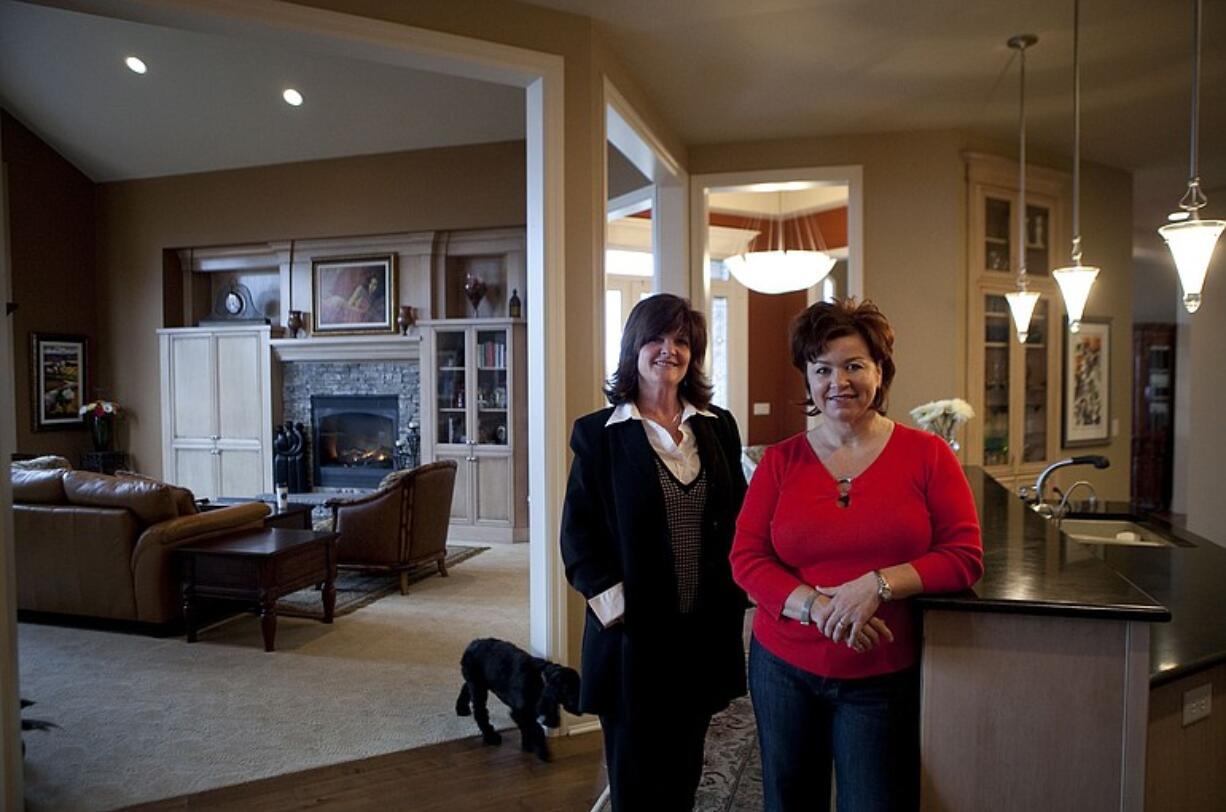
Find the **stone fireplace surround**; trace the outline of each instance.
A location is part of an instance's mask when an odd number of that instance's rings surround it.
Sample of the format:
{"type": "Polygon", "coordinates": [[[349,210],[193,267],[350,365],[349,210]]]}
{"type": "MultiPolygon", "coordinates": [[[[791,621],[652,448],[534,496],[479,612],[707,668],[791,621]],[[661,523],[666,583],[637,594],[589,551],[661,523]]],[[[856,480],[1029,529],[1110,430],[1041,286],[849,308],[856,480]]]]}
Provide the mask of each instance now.
{"type": "Polygon", "coordinates": [[[410,423],[420,424],[421,375],[416,341],[400,337],[386,339],[376,346],[370,338],[362,337],[343,342],[350,348],[341,349],[339,339],[289,339],[273,340],[275,351],[281,359],[282,421],[301,422],[309,430],[311,426],[311,395],[397,395],[399,399],[399,421],[397,439],[405,437],[410,423]],[[408,357],[378,357],[391,355],[412,356],[408,357]],[[350,356],[343,361],[339,355],[350,356]]]}

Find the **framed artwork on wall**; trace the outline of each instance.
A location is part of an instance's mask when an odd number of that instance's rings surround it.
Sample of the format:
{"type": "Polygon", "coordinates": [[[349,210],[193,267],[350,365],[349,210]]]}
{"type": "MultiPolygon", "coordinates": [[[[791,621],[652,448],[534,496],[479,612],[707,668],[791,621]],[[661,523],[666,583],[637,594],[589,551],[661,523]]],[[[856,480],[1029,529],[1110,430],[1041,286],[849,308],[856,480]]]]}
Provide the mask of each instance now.
{"type": "Polygon", "coordinates": [[[313,297],[312,332],[318,334],[396,333],[396,254],[378,256],[320,259],[312,262],[312,285],[313,297]]]}
{"type": "Polygon", "coordinates": [[[1066,447],[1109,445],[1110,438],[1110,320],[1084,318],[1079,332],[1073,333],[1065,329],[1064,373],[1062,411],[1062,445],[1066,447]]]}
{"type": "Polygon", "coordinates": [[[31,333],[31,389],[33,394],[32,413],[33,431],[79,428],[84,427],[79,412],[88,390],[88,340],[86,336],[43,333],[31,333]]]}

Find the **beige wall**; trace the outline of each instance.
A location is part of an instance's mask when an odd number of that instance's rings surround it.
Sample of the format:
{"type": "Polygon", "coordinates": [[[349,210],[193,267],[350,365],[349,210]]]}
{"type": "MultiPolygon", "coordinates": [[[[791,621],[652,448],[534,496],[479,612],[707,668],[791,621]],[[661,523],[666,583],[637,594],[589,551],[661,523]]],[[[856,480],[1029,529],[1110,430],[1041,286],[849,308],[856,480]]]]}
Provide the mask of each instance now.
{"type": "Polygon", "coordinates": [[[83,428],[34,432],[31,372],[31,332],[83,335],[89,340],[89,373],[82,403],[98,395],[112,396],[97,376],[99,344],[94,265],[95,184],[5,111],[0,113],[0,134],[4,147],[4,173],[8,188],[9,247],[12,273],[12,299],[18,306],[12,317],[16,452],[31,454],[60,454],[79,465],[81,453],[91,448],[83,428]]]}
{"type": "MultiPolygon", "coordinates": [[[[1187,434],[1176,453],[1176,465],[1183,468],[1181,480],[1186,484],[1186,510],[1189,529],[1226,547],[1226,501],[1223,497],[1222,461],[1226,454],[1226,420],[1223,415],[1226,398],[1226,363],[1223,359],[1226,348],[1226,247],[1219,241],[1207,275],[1200,310],[1187,317],[1188,328],[1180,331],[1179,340],[1189,339],[1188,353],[1180,355],[1180,361],[1187,360],[1186,366],[1177,369],[1176,378],[1185,382],[1177,394],[1187,393],[1186,407],[1176,404],[1177,411],[1187,413],[1187,434]]],[[[1219,204],[1215,216],[1226,217],[1226,207],[1219,204]]],[[[1219,191],[1216,200],[1226,203],[1226,189],[1219,191]]]]}
{"type": "MultiPolygon", "coordinates": [[[[873,134],[843,137],[696,146],[689,148],[690,170],[693,174],[809,166],[862,165],[864,182],[864,293],[881,307],[895,327],[897,374],[891,393],[890,414],[908,423],[910,408],[933,399],[966,395],[966,187],[963,150],[1009,153],[1007,145],[968,138],[955,132],[873,134]]],[[[1118,434],[1107,447],[1086,450],[1108,455],[1114,466],[1091,476],[1102,498],[1129,498],[1131,421],[1131,174],[1087,163],[1083,167],[1082,231],[1087,258],[1104,267],[1086,313],[1112,317],[1112,415],[1118,422],[1118,434]]],[[[1068,169],[1056,156],[1040,155],[1051,167],[1068,169]]]]}
{"type": "MultiPolygon", "coordinates": [[[[1127,500],[1131,497],[1131,474],[1133,281],[1132,242],[1132,182],[1131,173],[1099,165],[1082,163],[1081,221],[1083,261],[1102,268],[1087,303],[1085,314],[1089,317],[1107,317],[1111,319],[1110,414],[1113,436],[1109,445],[1089,448],[1063,449],[1063,456],[1090,453],[1106,455],[1112,464],[1107,470],[1097,470],[1073,467],[1059,472],[1052,480],[1063,488],[1077,479],[1088,479],[1093,483],[1100,498],[1127,500]]],[[[1057,247],[1052,260],[1062,265],[1069,261],[1070,245],[1057,247]]],[[[1069,229],[1065,232],[1071,234],[1071,211],[1069,229]]]]}
{"type": "Polygon", "coordinates": [[[97,356],[99,377],[128,409],[120,440],[138,469],[155,476],[161,475],[159,370],[155,330],[163,325],[163,249],[418,230],[497,227],[523,224],[525,215],[525,148],[522,141],[387,154],[105,184],[98,186],[98,260],[101,325],[97,356]]]}
{"type": "Polygon", "coordinates": [[[920,403],[961,393],[965,387],[965,188],[960,135],[950,132],[884,134],[695,146],[689,148],[690,170],[693,174],[816,166],[859,165],[863,167],[865,294],[882,308],[896,329],[897,376],[890,397],[890,415],[905,420],[907,410],[920,403]]]}

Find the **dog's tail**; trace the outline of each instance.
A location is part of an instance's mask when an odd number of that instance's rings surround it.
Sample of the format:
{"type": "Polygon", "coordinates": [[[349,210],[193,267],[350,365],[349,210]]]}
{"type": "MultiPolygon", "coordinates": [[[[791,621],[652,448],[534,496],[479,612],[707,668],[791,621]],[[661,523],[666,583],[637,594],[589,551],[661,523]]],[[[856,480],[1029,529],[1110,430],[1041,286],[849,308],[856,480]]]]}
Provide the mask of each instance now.
{"type": "Polygon", "coordinates": [[[466,681],[462,686],[458,695],[455,708],[458,716],[467,716],[471,715],[470,698],[470,691],[468,683],[466,681]]]}

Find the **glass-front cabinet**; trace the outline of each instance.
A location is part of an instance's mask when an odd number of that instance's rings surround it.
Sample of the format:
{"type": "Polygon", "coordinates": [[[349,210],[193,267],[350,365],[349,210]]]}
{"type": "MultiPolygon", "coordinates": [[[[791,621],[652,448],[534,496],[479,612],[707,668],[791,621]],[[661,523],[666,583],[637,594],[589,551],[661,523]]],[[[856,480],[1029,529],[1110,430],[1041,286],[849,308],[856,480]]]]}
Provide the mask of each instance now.
{"type": "Polygon", "coordinates": [[[423,392],[428,394],[422,409],[434,430],[431,438],[423,437],[423,460],[455,459],[458,467],[451,516],[453,538],[478,541],[518,541],[527,539],[526,481],[527,477],[526,367],[526,324],[521,320],[499,319],[449,319],[424,323],[423,392]]]}
{"type": "Polygon", "coordinates": [[[1059,347],[1064,315],[1058,291],[1051,274],[1054,253],[1051,247],[1065,243],[1061,231],[1066,183],[1059,173],[1029,168],[1025,225],[1017,223],[1017,163],[985,156],[968,156],[968,273],[969,399],[977,415],[967,426],[967,463],[980,465],[1009,488],[1032,481],[1059,451],[1059,347]],[[1016,288],[1019,244],[1024,246],[1029,289],[1040,292],[1025,345],[1018,340],[1005,295],[1016,288]]]}

